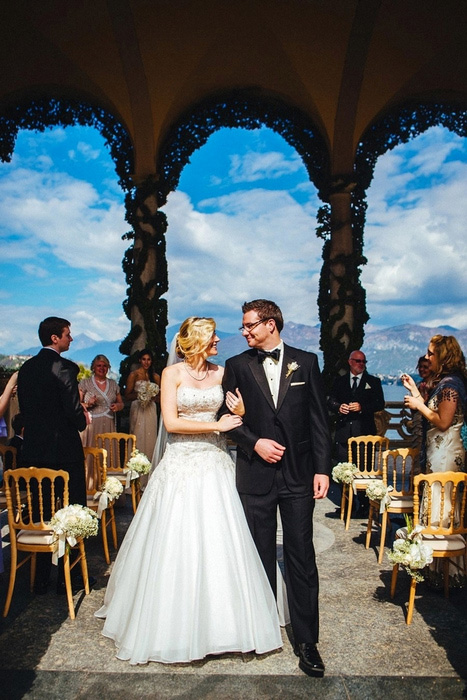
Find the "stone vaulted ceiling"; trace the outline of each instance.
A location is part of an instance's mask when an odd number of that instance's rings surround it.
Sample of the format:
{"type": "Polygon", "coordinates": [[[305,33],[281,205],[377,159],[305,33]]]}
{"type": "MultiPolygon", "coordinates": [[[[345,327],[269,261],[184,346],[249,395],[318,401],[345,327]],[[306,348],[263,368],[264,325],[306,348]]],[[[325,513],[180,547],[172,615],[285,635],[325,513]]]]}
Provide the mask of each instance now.
{"type": "Polygon", "coordinates": [[[413,101],[446,101],[465,105],[467,96],[467,2],[458,0],[208,0],[3,0],[0,12],[0,109],[32,96],[70,96],[93,102],[111,112],[127,130],[133,142],[136,181],[155,171],[159,151],[172,124],[195,105],[213,95],[248,87],[305,113],[327,144],[332,173],[351,173],[357,146],[366,129],[389,109],[413,101]]]}

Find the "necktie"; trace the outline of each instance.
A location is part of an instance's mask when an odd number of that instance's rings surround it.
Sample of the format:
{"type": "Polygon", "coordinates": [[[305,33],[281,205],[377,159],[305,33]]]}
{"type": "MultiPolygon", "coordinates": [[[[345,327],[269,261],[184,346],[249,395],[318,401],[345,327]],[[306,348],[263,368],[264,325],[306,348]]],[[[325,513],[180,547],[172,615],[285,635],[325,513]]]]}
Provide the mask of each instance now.
{"type": "Polygon", "coordinates": [[[353,381],[351,389],[353,395],[355,395],[357,390],[358,384],[358,380],[357,376],[353,376],[353,381]]]}
{"type": "Polygon", "coordinates": [[[264,360],[268,357],[270,357],[277,362],[280,358],[280,348],[277,348],[271,351],[267,351],[260,349],[258,349],[258,359],[260,363],[264,362],[264,360]]]}

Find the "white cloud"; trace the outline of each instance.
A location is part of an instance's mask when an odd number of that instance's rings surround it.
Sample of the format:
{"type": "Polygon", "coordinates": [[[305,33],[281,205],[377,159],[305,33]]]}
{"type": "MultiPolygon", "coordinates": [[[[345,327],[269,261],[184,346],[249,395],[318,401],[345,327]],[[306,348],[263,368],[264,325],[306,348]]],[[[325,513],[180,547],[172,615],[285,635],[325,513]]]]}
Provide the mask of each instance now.
{"type": "Polygon", "coordinates": [[[243,156],[236,154],[230,157],[231,164],[229,176],[233,183],[246,182],[253,182],[262,179],[276,179],[284,175],[295,173],[303,167],[303,163],[297,153],[288,159],[283,153],[273,151],[267,152],[250,152],[243,156]]]}
{"type": "Polygon", "coordinates": [[[53,166],[53,162],[51,157],[47,155],[41,155],[37,157],[36,162],[37,167],[41,170],[48,171],[53,166]]]}
{"type": "Polygon", "coordinates": [[[17,255],[20,248],[22,258],[37,254],[37,246],[43,244],[49,246],[58,259],[75,268],[90,269],[110,273],[120,273],[123,253],[128,244],[120,239],[129,226],[124,219],[124,207],[120,201],[101,198],[93,185],[62,173],[46,173],[20,168],[10,173],[9,177],[0,179],[0,220],[2,224],[0,234],[4,239],[13,234],[21,238],[8,245],[11,250],[8,256],[17,255]]]}
{"type": "Polygon", "coordinates": [[[93,148],[90,144],[81,141],[77,143],[76,149],[71,149],[68,151],[68,155],[71,160],[76,160],[79,154],[82,158],[86,162],[90,161],[95,160],[99,157],[101,153],[100,149],[93,148]]]}
{"type": "Polygon", "coordinates": [[[15,353],[31,347],[40,345],[37,332],[40,321],[50,315],[57,315],[70,320],[73,337],[83,333],[90,336],[96,340],[113,340],[123,338],[128,333],[130,326],[129,322],[122,309],[119,314],[115,314],[115,303],[113,299],[107,300],[100,300],[98,304],[94,303],[91,294],[86,300],[82,299],[80,303],[71,298],[69,305],[52,307],[48,305],[30,306],[22,305],[2,305],[0,331],[0,352],[7,353],[15,353]]]}
{"type": "Polygon", "coordinates": [[[367,292],[367,305],[373,321],[384,326],[408,322],[435,325],[434,321],[463,328],[467,326],[466,302],[467,294],[467,250],[465,244],[465,223],[467,216],[467,200],[465,193],[467,182],[467,163],[459,160],[444,162],[452,154],[459,139],[455,136],[452,142],[443,130],[438,129],[424,135],[423,143],[401,146],[379,159],[368,198],[369,203],[365,236],[365,252],[369,263],[363,268],[362,282],[367,292]],[[431,181],[425,179],[428,174],[435,175],[431,181]],[[406,153],[413,156],[407,161],[406,153]]]}
{"type": "Polygon", "coordinates": [[[126,295],[126,290],[127,286],[124,280],[122,271],[121,280],[117,280],[104,277],[99,278],[91,282],[88,282],[84,289],[84,293],[99,298],[99,299],[104,298],[107,300],[116,300],[118,299],[123,301],[126,295]]]}
{"type": "Polygon", "coordinates": [[[21,267],[25,275],[37,278],[47,278],[49,275],[49,271],[42,267],[32,264],[26,264],[21,267]]]}
{"type": "Polygon", "coordinates": [[[285,191],[250,190],[203,201],[200,206],[221,209],[212,213],[204,213],[195,210],[187,194],[179,191],[171,194],[165,209],[169,223],[167,242],[169,266],[169,290],[168,294],[170,323],[176,323],[191,314],[214,314],[220,328],[233,330],[239,325],[241,304],[246,300],[260,297],[273,298],[279,303],[288,319],[313,324],[317,323],[318,313],[315,301],[317,296],[317,275],[321,262],[321,247],[314,231],[316,221],[285,191]]]}
{"type": "Polygon", "coordinates": [[[109,302],[108,307],[100,305],[98,310],[94,307],[90,306],[86,309],[80,308],[71,309],[69,317],[73,327],[73,333],[76,335],[83,333],[92,337],[97,340],[101,339],[106,340],[112,340],[124,338],[129,331],[130,325],[128,319],[122,310],[119,316],[114,314],[114,305],[109,302]]]}

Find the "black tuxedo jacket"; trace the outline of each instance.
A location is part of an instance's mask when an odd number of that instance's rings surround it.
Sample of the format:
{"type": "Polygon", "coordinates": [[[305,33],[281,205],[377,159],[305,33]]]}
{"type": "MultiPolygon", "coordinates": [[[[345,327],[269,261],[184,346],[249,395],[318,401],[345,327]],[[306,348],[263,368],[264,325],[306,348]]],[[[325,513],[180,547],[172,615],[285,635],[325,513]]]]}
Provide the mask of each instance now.
{"type": "Polygon", "coordinates": [[[77,380],[79,367],[53,350],[43,348],[37,355],[29,360],[21,367],[18,377],[18,396],[21,413],[24,419],[24,440],[22,452],[22,462],[34,465],[56,467],[69,463],[83,463],[84,458],[82,445],[79,433],[86,427],[86,421],[80,401],[77,380]]]}
{"type": "Polygon", "coordinates": [[[328,399],[328,405],[331,412],[337,415],[336,434],[336,442],[346,443],[349,437],[353,437],[361,435],[374,435],[376,431],[374,413],[384,409],[384,396],[380,380],[364,371],[361,380],[355,394],[352,393],[349,373],[338,377],[335,381],[328,399]],[[341,403],[359,402],[361,406],[361,413],[352,412],[348,414],[340,414],[338,410],[341,403]]]}
{"type": "Polygon", "coordinates": [[[227,434],[238,444],[236,472],[237,487],[240,493],[261,495],[269,492],[273,483],[275,470],[281,467],[287,487],[293,492],[308,492],[312,490],[313,478],[316,473],[330,475],[331,465],[329,428],[325,397],[316,355],[285,345],[277,406],[273,402],[263,366],[258,359],[256,350],[252,349],[226,361],[223,385],[224,391],[234,391],[238,387],[242,394],[246,410],[242,426],[227,434]],[[270,438],[287,447],[281,462],[275,464],[266,463],[253,449],[259,438],[270,438]],[[290,372],[287,367],[295,362],[299,367],[290,372]]]}

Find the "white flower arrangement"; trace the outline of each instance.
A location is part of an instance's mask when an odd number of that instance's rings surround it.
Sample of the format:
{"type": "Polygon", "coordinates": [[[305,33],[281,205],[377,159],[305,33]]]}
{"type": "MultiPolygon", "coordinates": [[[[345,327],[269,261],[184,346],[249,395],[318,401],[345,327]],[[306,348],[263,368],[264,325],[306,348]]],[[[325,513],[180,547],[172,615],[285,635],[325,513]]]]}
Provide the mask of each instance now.
{"type": "Polygon", "coordinates": [[[346,483],[350,484],[354,481],[355,476],[359,471],[356,465],[352,463],[348,462],[339,462],[332,470],[332,476],[333,480],[339,483],[346,483]]]}
{"type": "Polygon", "coordinates": [[[128,488],[131,481],[142,475],[148,474],[151,468],[151,463],[147,456],[135,449],[134,448],[132,455],[123,471],[126,475],[126,487],[128,488]]]}
{"type": "Polygon", "coordinates": [[[121,495],[123,491],[123,484],[115,477],[111,476],[106,479],[101,491],[97,491],[94,495],[94,499],[99,499],[97,514],[97,518],[101,518],[103,510],[107,508],[110,503],[121,495]]]}
{"type": "Polygon", "coordinates": [[[54,564],[58,564],[58,558],[64,555],[66,547],[72,547],[76,545],[78,538],[85,538],[98,535],[98,519],[96,514],[90,509],[84,506],[77,504],[73,504],[58,510],[50,521],[50,528],[56,537],[57,546],[53,554],[52,560],[54,564]]]}
{"type": "Polygon", "coordinates": [[[388,552],[388,558],[393,565],[398,564],[402,566],[412,578],[419,582],[424,581],[424,576],[420,571],[433,561],[433,551],[431,547],[423,542],[421,532],[423,528],[420,524],[413,528],[411,519],[405,515],[407,528],[399,530],[398,533],[404,534],[404,538],[397,538],[394,542],[392,550],[388,552]]]}
{"type": "Polygon", "coordinates": [[[121,482],[115,477],[111,476],[106,478],[106,480],[103,486],[103,490],[107,493],[112,500],[113,500],[119,497],[123,491],[123,486],[121,482]]]}
{"type": "Polygon", "coordinates": [[[385,486],[382,480],[376,479],[367,486],[366,491],[366,495],[369,500],[376,501],[380,501],[380,513],[382,513],[387,507],[390,504],[391,500],[390,492],[394,490],[392,486],[385,486]]]}
{"type": "Polygon", "coordinates": [[[300,365],[295,361],[287,364],[287,372],[285,376],[285,378],[287,378],[294,372],[299,369],[300,365]]]}
{"type": "Polygon", "coordinates": [[[139,402],[142,406],[144,408],[148,407],[153,400],[159,393],[160,389],[158,385],[153,382],[145,381],[138,384],[137,398],[139,402]]]}

